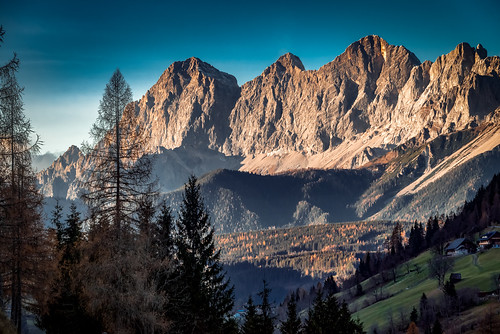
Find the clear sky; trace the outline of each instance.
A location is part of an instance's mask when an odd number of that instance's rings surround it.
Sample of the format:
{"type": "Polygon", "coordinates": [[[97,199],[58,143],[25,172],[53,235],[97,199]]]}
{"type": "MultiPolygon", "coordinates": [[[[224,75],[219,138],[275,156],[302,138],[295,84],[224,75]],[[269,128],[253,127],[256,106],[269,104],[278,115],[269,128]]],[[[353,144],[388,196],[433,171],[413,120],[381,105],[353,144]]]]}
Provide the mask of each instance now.
{"type": "Polygon", "coordinates": [[[88,130],[96,117],[98,105],[105,85],[116,68],[120,68],[133,91],[135,99],[139,99],[172,62],[195,56],[236,77],[240,85],[258,75],[284,53],[291,52],[300,57],[306,69],[317,69],[343,52],[349,44],[367,35],[379,35],[391,44],[405,46],[421,60],[435,60],[439,55],[450,52],[459,42],[467,42],[474,46],[480,43],[487,49],[489,55],[500,55],[500,0],[484,1],[374,1],[279,1],[241,0],[221,1],[110,1],[0,0],[0,23],[6,31],[4,43],[0,48],[0,64],[5,63],[15,51],[22,62],[18,80],[25,88],[24,97],[25,111],[44,143],[42,151],[61,152],[73,144],[79,145],[88,135],[88,130]]]}

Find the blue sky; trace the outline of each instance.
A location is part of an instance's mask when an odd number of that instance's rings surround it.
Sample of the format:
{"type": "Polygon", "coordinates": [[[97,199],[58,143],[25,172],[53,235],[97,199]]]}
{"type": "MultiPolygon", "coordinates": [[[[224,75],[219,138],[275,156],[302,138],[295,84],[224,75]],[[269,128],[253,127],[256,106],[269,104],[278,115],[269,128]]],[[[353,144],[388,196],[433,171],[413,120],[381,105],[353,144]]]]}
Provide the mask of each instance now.
{"type": "Polygon", "coordinates": [[[420,60],[435,60],[439,55],[450,52],[459,42],[467,42],[474,46],[480,42],[487,50],[489,55],[500,55],[500,1],[341,1],[238,1],[130,1],[112,2],[108,1],[0,0],[0,23],[6,31],[4,43],[0,48],[0,64],[5,63],[15,51],[22,62],[18,80],[25,88],[24,97],[25,111],[44,143],[42,151],[61,152],[73,144],[78,145],[87,138],[89,128],[97,116],[97,108],[105,85],[116,68],[120,69],[131,86],[135,99],[139,99],[172,62],[195,56],[236,77],[240,85],[258,75],[284,53],[291,52],[300,57],[306,69],[317,69],[342,53],[349,44],[367,35],[375,34],[396,45],[403,45],[416,54],[420,60]]]}

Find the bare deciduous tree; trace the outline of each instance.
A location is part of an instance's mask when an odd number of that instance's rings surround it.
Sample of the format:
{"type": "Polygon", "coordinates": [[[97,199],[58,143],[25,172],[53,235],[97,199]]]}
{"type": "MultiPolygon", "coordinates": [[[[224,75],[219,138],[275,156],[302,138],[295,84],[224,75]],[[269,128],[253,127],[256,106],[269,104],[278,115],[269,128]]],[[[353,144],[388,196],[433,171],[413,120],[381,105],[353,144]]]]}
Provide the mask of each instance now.
{"type": "MultiPolygon", "coordinates": [[[[94,165],[86,185],[87,190],[83,197],[90,210],[88,240],[85,244],[83,265],[82,280],[89,308],[93,314],[100,317],[107,330],[123,333],[153,333],[160,328],[165,328],[165,321],[161,314],[166,297],[158,292],[156,279],[153,274],[160,263],[153,260],[149,245],[152,237],[146,233],[139,233],[150,229],[146,220],[141,204],[148,203],[152,205],[155,194],[153,184],[150,180],[150,160],[141,157],[144,140],[142,128],[136,121],[135,106],[131,103],[132,95],[131,90],[119,70],[116,70],[106,86],[99,108],[99,115],[90,132],[93,141],[92,148],[87,145],[86,149],[94,165]]],[[[155,214],[153,206],[148,216],[155,214]]]]}
{"type": "MultiPolygon", "coordinates": [[[[41,271],[44,267],[44,260],[47,255],[46,238],[40,216],[42,202],[42,198],[37,189],[34,174],[31,168],[31,153],[39,150],[39,141],[37,137],[34,144],[30,140],[33,134],[30,122],[23,113],[22,88],[17,82],[16,75],[19,65],[19,59],[15,55],[8,63],[0,67],[0,219],[0,278],[2,294],[10,299],[11,313],[10,317],[19,334],[21,330],[21,321],[23,308],[35,306],[34,302],[43,288],[39,279],[45,276],[41,271]]],[[[3,40],[4,31],[0,26],[0,41],[3,40]]]]}
{"type": "Polygon", "coordinates": [[[445,278],[446,273],[448,273],[453,267],[454,262],[452,258],[439,254],[435,254],[429,262],[429,276],[438,280],[439,287],[443,286],[445,278]]]}

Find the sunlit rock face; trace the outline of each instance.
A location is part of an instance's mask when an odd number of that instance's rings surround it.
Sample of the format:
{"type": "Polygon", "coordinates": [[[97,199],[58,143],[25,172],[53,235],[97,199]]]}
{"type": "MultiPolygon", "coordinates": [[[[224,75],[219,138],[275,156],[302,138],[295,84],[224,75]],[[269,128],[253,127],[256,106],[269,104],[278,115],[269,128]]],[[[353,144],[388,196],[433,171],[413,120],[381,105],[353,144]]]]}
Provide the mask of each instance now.
{"type": "Polygon", "coordinates": [[[135,103],[136,111],[136,116],[145,127],[146,133],[150,139],[147,147],[150,151],[160,147],[171,149],[183,146],[190,146],[207,147],[211,149],[221,147],[230,132],[227,119],[240,94],[240,89],[234,76],[219,71],[210,65],[196,58],[190,58],[184,61],[173,63],[161,76],[156,84],[150,88],[140,100],[135,103]]]}
{"type": "Polygon", "coordinates": [[[82,180],[86,177],[87,169],[84,167],[89,165],[88,158],[85,157],[77,146],[71,146],[68,150],[55,161],[53,162],[51,166],[37,174],[38,183],[42,194],[47,197],[50,197],[58,199],[72,199],[77,198],[82,186],[82,180]]]}
{"type": "Polygon", "coordinates": [[[475,49],[464,43],[448,54],[438,58],[434,64],[429,61],[421,63],[415,55],[402,46],[392,46],[378,36],[368,36],[349,46],[343,54],[316,71],[305,71],[299,59],[291,54],[284,55],[258,77],[242,86],[241,96],[231,113],[230,120],[231,134],[222,150],[229,154],[240,154],[246,157],[242,169],[262,173],[273,173],[299,168],[357,168],[382,155],[394,147],[414,138],[424,142],[443,134],[474,126],[492,117],[500,104],[499,57],[486,57],[486,50],[480,45],[475,49]]]}

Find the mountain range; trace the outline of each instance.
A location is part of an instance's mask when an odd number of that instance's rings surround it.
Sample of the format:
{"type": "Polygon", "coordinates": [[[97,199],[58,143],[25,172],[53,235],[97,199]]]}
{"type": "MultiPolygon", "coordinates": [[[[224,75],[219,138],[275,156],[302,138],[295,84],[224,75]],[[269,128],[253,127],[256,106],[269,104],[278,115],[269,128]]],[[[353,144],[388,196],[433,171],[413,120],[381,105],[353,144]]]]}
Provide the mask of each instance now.
{"type": "MultiPolygon", "coordinates": [[[[486,48],[462,43],[450,52],[437,58],[435,62],[421,61],[404,46],[394,46],[377,36],[367,36],[348,46],[345,52],[317,70],[306,70],[298,57],[290,53],[283,55],[258,76],[240,87],[234,76],[220,71],[196,57],[173,63],[138,101],[133,102],[134,115],[144,127],[149,140],[143,152],[153,158],[155,175],[166,200],[174,207],[180,200],[180,188],[190,174],[199,176],[203,194],[218,232],[246,231],[255,229],[368,219],[424,219],[433,214],[454,212],[500,169],[500,57],[488,57],[486,48]]],[[[38,174],[39,187],[46,197],[70,200],[77,198],[93,162],[73,145],[49,167],[38,174]]]]}

